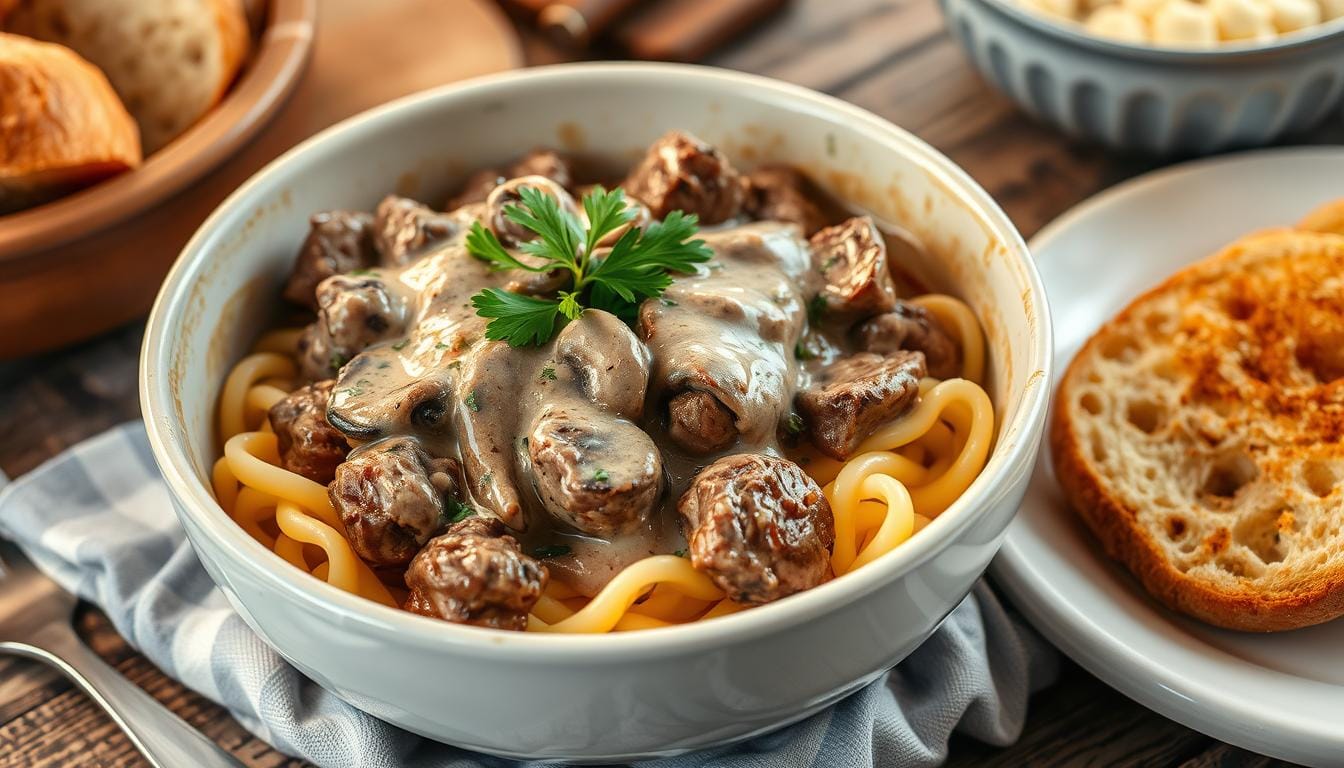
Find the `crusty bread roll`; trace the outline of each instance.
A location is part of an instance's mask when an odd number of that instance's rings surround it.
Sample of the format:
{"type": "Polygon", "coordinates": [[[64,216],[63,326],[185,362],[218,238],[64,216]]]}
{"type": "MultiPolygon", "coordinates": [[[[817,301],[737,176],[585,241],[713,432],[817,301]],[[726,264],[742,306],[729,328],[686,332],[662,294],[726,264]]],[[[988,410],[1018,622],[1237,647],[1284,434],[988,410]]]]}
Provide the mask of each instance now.
{"type": "Polygon", "coordinates": [[[98,69],[65,47],[0,33],[0,212],[11,211],[43,201],[141,164],[141,150],[136,126],[105,77],[98,69]]]}
{"type": "Polygon", "coordinates": [[[1278,229],[1240,240],[1214,257],[1187,268],[1138,299],[1098,331],[1077,354],[1061,382],[1050,431],[1056,475],[1069,500],[1111,557],[1126,565],[1152,595],[1171,608],[1219,626],[1250,631],[1285,630],[1319,623],[1344,615],[1344,297],[1344,236],[1278,229]]]}
{"type": "Polygon", "coordinates": [[[5,31],[66,45],[102,69],[139,125],[145,154],[156,151],[184,131],[216,104],[228,89],[248,52],[250,38],[241,0],[18,0],[3,20],[5,31]]]}

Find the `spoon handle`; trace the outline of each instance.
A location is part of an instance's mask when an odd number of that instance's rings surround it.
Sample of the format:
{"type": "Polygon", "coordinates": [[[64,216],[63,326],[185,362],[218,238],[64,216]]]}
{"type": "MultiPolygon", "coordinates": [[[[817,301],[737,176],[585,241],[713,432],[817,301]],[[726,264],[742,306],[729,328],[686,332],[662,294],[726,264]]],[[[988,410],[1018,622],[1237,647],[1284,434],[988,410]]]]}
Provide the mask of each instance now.
{"type": "Polygon", "coordinates": [[[202,768],[242,768],[242,764],[108,665],[82,642],[72,629],[50,625],[40,636],[41,646],[17,642],[0,642],[0,653],[9,653],[45,662],[65,674],[111,717],[154,768],[177,768],[190,765],[202,768]]]}

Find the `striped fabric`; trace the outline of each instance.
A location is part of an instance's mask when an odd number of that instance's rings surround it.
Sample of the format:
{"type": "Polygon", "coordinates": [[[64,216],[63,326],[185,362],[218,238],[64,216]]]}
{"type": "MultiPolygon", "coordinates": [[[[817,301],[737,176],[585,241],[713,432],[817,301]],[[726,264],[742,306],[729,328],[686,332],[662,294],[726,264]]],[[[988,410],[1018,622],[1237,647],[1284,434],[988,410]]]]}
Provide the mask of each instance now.
{"type": "MultiPolygon", "coordinates": [[[[41,568],[68,589],[103,608],[122,635],[166,673],[227,708],[244,726],[282,751],[324,766],[512,766],[513,762],[476,755],[415,736],[356,710],[298,673],[250,631],[202,569],[178,525],[140,424],[133,422],[81,444],[0,490],[0,534],[17,541],[41,568]]],[[[1028,694],[1054,679],[1056,655],[1016,617],[1010,616],[983,582],[951,615],[935,635],[889,675],[828,710],[785,730],[736,746],[648,762],[658,767],[857,766],[919,766],[939,764],[946,756],[948,740],[954,729],[986,742],[1003,746],[1015,740],[1022,726],[1028,694]]]]}

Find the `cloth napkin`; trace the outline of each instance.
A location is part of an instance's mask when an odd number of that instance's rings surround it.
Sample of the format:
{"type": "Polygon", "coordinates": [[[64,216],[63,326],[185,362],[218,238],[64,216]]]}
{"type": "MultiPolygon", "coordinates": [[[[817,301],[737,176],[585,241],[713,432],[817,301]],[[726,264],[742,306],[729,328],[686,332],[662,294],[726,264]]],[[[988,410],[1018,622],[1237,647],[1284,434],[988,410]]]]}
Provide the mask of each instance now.
{"type": "MultiPolygon", "coordinates": [[[[140,423],[131,423],[85,441],[0,490],[0,534],[17,542],[41,568],[66,588],[103,608],[123,637],[169,675],[225,707],[245,727],[280,750],[324,766],[412,766],[416,768],[520,765],[511,761],[482,756],[418,737],[355,709],[300,674],[251,631],[203,570],[179,526],[140,423]]],[[[920,648],[888,675],[827,710],[786,729],[738,745],[643,763],[658,768],[792,766],[928,766],[943,762],[954,729],[995,746],[1012,743],[1022,728],[1029,693],[1051,682],[1058,671],[1054,652],[1017,617],[1009,613],[983,581],[920,648]]]]}

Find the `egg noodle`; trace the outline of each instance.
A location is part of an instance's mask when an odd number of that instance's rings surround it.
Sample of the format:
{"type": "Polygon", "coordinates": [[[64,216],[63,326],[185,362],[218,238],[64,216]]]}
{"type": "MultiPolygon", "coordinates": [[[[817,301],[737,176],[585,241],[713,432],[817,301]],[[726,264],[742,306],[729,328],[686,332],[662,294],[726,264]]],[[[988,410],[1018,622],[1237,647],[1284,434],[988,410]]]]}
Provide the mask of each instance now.
{"type": "MultiPolygon", "coordinates": [[[[948,380],[923,379],[917,404],[902,416],[874,431],[848,461],[839,462],[808,449],[793,458],[820,484],[833,512],[836,538],[831,561],[832,577],[842,576],[892,551],[951,505],[976,478],[986,461],[994,433],[994,411],[979,382],[984,372],[984,340],[974,314],[963,302],[946,295],[927,295],[912,299],[956,336],[962,353],[962,377],[948,380]]],[[[323,485],[280,467],[276,437],[265,413],[296,386],[297,368],[294,358],[299,331],[285,330],[265,334],[252,353],[235,365],[225,382],[219,405],[219,429],[225,445],[211,475],[219,505],[253,538],[293,565],[338,588],[390,606],[397,606],[405,588],[386,584],[354,552],[323,485]]],[[[531,613],[528,630],[541,632],[596,633],[653,628],[713,618],[748,608],[729,600],[687,557],[657,554],[624,567],[595,597],[588,598],[552,579],[531,613]]]]}

